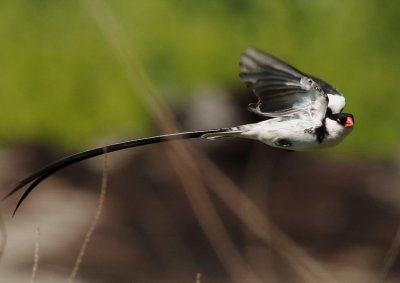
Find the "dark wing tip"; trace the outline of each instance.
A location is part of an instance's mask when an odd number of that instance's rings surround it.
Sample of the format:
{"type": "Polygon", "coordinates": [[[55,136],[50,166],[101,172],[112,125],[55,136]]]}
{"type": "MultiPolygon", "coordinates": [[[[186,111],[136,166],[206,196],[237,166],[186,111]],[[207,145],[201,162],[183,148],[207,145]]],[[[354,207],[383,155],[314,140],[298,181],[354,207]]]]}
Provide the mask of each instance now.
{"type": "Polygon", "coordinates": [[[304,75],[302,72],[293,66],[278,58],[273,55],[253,47],[248,47],[242,55],[241,53],[240,60],[241,71],[251,71],[270,69],[274,69],[289,74],[294,77],[299,78],[303,77],[304,75]]]}

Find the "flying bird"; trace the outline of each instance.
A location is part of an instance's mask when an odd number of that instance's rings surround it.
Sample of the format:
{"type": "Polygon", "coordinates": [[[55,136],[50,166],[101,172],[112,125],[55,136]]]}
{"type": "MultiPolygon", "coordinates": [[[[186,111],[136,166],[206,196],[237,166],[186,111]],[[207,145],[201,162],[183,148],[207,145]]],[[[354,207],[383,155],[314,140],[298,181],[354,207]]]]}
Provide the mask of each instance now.
{"type": "Polygon", "coordinates": [[[13,188],[3,199],[7,198],[27,186],[16,206],[14,214],[28,195],[45,179],[56,172],[72,164],[100,155],[129,148],[173,140],[199,138],[214,139],[228,137],[236,137],[257,140],[270,146],[293,151],[307,151],[332,146],[338,144],[352,131],[354,124],[354,118],[352,114],[342,112],[346,104],[344,96],[328,83],[314,76],[305,73],[271,55],[253,48],[249,48],[240,56],[240,78],[258,98],[258,102],[249,104],[248,108],[252,112],[263,117],[263,121],[256,123],[226,128],[168,134],[131,140],[96,148],[75,154],[57,161],[36,172],[15,184],[13,188]]]}

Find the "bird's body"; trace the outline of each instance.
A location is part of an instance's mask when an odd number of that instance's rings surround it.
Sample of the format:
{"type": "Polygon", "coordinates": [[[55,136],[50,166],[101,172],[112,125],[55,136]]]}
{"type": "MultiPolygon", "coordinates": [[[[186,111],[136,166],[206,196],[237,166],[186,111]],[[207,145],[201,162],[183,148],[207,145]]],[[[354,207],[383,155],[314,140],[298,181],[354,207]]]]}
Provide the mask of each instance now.
{"type": "Polygon", "coordinates": [[[324,124],[316,124],[309,120],[305,120],[300,118],[295,119],[291,119],[284,117],[274,118],[262,121],[258,123],[250,124],[231,128],[227,131],[218,133],[205,134],[203,137],[211,139],[221,138],[227,136],[245,138],[259,141],[270,146],[280,148],[296,151],[308,151],[333,146],[341,142],[350,132],[346,129],[338,125],[338,123],[332,120],[326,120],[324,124]]]}
{"type": "Polygon", "coordinates": [[[307,151],[335,145],[342,141],[352,130],[355,121],[351,114],[342,113],[345,103],[345,98],[333,87],[321,79],[304,73],[275,57],[250,47],[240,58],[240,78],[258,98],[258,102],[249,105],[250,111],[264,118],[261,122],[228,128],[205,130],[157,136],[127,141],[89,150],[66,157],[47,166],[17,183],[14,187],[3,199],[28,186],[18,203],[14,213],[23,201],[39,183],[56,172],[72,164],[106,153],[144,145],[179,139],[203,138],[212,139],[228,137],[236,137],[256,140],[273,147],[294,151],[307,151]]]}
{"type": "Polygon", "coordinates": [[[297,151],[307,151],[332,146],[338,144],[350,133],[353,126],[354,120],[352,115],[341,113],[345,105],[345,98],[333,87],[319,78],[305,74],[277,58],[250,47],[241,57],[240,64],[240,77],[260,100],[249,105],[249,110],[265,118],[265,120],[258,123],[234,127],[225,132],[208,134],[203,136],[209,138],[215,138],[227,136],[233,136],[251,139],[260,141],[270,146],[297,151]]]}

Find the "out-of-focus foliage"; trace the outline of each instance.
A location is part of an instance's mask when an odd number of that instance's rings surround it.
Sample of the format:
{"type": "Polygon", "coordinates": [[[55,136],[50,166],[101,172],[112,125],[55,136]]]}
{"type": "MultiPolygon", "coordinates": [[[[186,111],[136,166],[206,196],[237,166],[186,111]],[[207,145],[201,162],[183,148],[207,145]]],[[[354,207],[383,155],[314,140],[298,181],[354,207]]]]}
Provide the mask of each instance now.
{"type": "MultiPolygon", "coordinates": [[[[353,134],[341,145],[339,150],[376,157],[389,156],[399,150],[400,131],[398,127],[400,98],[397,85],[400,68],[400,4],[395,1],[353,0],[339,2],[332,0],[268,0],[241,1],[237,0],[204,1],[184,0],[133,0],[109,1],[110,7],[127,32],[129,44],[138,54],[151,78],[159,89],[173,89],[183,97],[188,94],[190,89],[200,84],[211,84],[242,87],[237,76],[239,54],[248,46],[254,46],[281,57],[301,69],[325,79],[333,84],[346,95],[348,104],[346,111],[354,113],[357,125],[353,134]]],[[[0,94],[1,115],[0,134],[2,144],[30,140],[41,140],[69,147],[83,147],[94,137],[114,133],[126,136],[139,136],[148,128],[149,119],[135,95],[116,57],[81,1],[18,0],[0,2],[0,94]]]]}

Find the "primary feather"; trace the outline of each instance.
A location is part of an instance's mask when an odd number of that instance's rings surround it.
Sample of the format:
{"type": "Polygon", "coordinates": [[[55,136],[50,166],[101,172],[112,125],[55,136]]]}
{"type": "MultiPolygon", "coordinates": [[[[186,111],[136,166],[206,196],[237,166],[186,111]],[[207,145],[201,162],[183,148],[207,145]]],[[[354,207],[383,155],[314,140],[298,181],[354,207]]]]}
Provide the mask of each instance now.
{"type": "Polygon", "coordinates": [[[251,111],[266,117],[279,117],[297,114],[310,116],[312,119],[321,120],[325,115],[328,102],[328,96],[320,85],[310,77],[295,68],[275,57],[266,53],[257,50],[249,47],[240,59],[240,77],[259,99],[257,103],[248,105],[251,111]]]}

